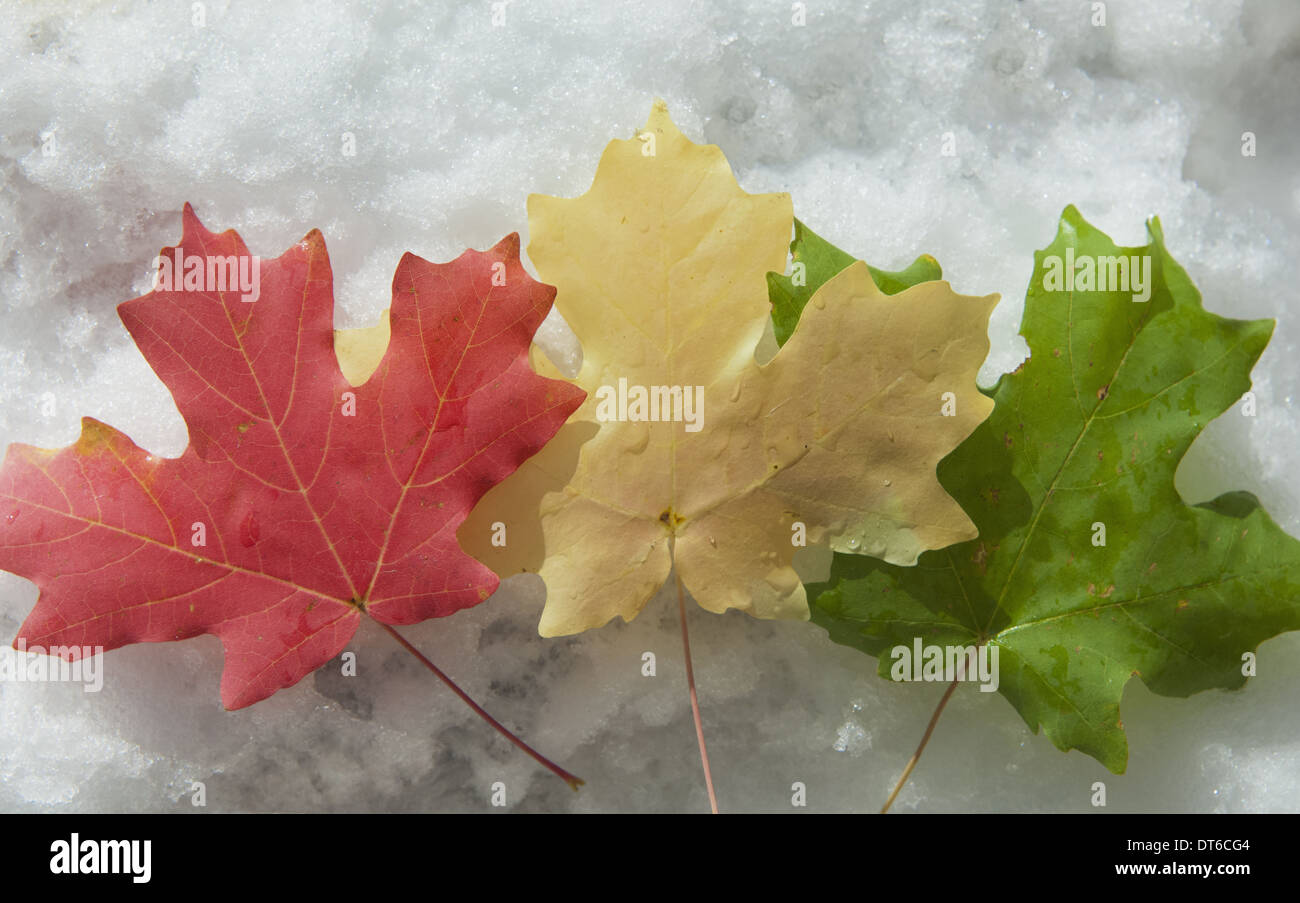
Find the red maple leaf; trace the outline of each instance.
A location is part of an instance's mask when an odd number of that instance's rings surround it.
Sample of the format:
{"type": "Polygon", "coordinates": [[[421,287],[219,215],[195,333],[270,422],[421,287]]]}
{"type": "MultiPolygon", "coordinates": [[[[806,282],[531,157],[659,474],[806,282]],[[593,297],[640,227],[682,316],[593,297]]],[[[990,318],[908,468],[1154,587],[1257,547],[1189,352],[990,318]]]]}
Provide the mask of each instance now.
{"type": "Polygon", "coordinates": [[[85,417],[77,444],[55,451],[12,444],[0,469],[0,566],[35,582],[40,597],[15,645],[114,648],[130,643],[180,640],[207,632],[220,637],[226,657],[220,695],[229,710],[247,706],[297,681],[343,651],[365,613],[384,625],[410,624],[475,605],[490,596],[499,582],[491,571],[461,550],[455,532],[478,499],[547,442],[586,395],[569,383],[536,376],[526,358],[533,333],[550,309],[556,289],[532,280],[521,267],[517,234],[485,252],[469,250],[450,263],[434,264],[408,253],[398,265],[393,284],[390,345],[372,376],[360,387],[346,382],[334,352],[332,277],[323,237],[315,230],[276,260],[261,262],[257,300],[243,301],[238,286],[214,281],[233,256],[243,268],[258,265],[236,232],[209,233],[186,204],[182,240],[164,258],[202,260],[207,291],[181,281],[199,270],[179,263],[175,282],[118,306],[120,317],[151,366],[170,390],[189,430],[189,446],[176,460],[150,455],[113,427],[85,417]]]}

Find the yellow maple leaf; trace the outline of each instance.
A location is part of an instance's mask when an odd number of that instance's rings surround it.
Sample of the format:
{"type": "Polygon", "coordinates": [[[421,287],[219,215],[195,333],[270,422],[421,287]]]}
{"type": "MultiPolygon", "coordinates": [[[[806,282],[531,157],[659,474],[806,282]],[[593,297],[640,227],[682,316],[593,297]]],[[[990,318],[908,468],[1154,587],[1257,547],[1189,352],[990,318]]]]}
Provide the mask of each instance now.
{"type": "MultiPolygon", "coordinates": [[[[576,380],[589,396],[549,445],[485,496],[458,533],[464,548],[503,576],[537,571],[548,588],[539,633],[557,637],[635,616],[666,580],[673,565],[692,596],[709,612],[737,608],[761,618],[808,618],[807,597],[791,562],[799,539],[908,565],[922,552],[976,537],[974,525],[936,480],[936,465],[989,414],[993,402],[976,389],[975,376],[988,351],[987,322],[997,298],[955,295],[946,282],[927,282],[890,297],[881,293],[860,261],[825,283],[806,307],[794,334],[771,361],[759,366],[754,354],[770,315],[765,273],[784,270],[793,223],[788,194],[749,194],[740,189],[720,148],[689,142],[657,100],[645,128],[632,139],[611,141],[602,155],[591,190],[577,199],[529,196],[530,254],[542,280],[558,287],[556,305],[581,341],[584,359],[576,380]]],[[[548,377],[562,375],[534,348],[533,366],[548,377]]]]}

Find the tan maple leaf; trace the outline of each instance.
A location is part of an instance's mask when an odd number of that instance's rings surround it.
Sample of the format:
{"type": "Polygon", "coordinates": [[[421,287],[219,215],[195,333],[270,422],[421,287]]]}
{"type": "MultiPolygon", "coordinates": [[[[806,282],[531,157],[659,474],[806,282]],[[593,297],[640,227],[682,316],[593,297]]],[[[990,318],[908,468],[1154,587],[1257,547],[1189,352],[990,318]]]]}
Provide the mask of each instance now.
{"type": "MultiPolygon", "coordinates": [[[[957,296],[945,281],[925,283],[889,297],[879,292],[861,261],[832,278],[812,297],[791,339],[763,366],[754,357],[770,316],[765,273],[785,270],[793,213],[787,194],[749,194],[740,189],[719,147],[689,142],[657,101],[645,127],[632,139],[609,142],[590,191],[576,199],[529,196],[530,253],[542,280],[558,287],[556,305],[581,341],[584,360],[575,380],[589,395],[552,442],[484,497],[459,532],[464,547],[502,576],[537,571],[546,583],[548,597],[538,630],[545,636],[571,634],[604,624],[617,615],[630,621],[662,585],[673,566],[699,605],[715,613],[736,607],[760,618],[808,618],[808,605],[792,560],[800,539],[907,565],[922,552],[976,537],[974,525],[936,480],[936,465],[988,415],[993,403],[976,389],[975,376],[988,351],[987,322],[997,298],[957,296]]],[[[548,377],[561,375],[534,346],[533,366],[548,377]]]]}

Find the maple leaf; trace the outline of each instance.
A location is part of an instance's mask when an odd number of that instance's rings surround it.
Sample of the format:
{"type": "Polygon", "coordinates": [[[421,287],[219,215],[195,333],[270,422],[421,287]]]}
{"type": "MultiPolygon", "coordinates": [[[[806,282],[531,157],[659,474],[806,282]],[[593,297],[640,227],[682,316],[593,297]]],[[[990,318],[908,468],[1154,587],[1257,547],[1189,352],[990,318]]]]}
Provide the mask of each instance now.
{"type": "Polygon", "coordinates": [[[1205,423],[1237,402],[1250,387],[1249,372],[1271,337],[1272,320],[1231,320],[1203,310],[1198,290],[1167,251],[1158,219],[1149,222],[1150,244],[1122,249],[1067,206],[1054,241],[1036,256],[1021,328],[1032,355],[987,392],[996,402],[993,413],[939,468],[940,480],[979,525],[979,539],[923,555],[913,569],[836,554],[828,582],[808,586],[815,621],[836,641],[880,657],[879,674],[888,678],[895,661],[889,650],[914,644],[997,648],[999,687],[1035,733],[1041,728],[1061,750],[1080,749],[1120,774],[1129,751],[1119,714],[1123,688],[1135,676],[1160,695],[1183,696],[1211,688],[1240,688],[1247,679],[1242,659],[1265,639],[1300,626],[1300,542],[1284,533],[1248,493],[1232,492],[1198,505],[1186,505],[1173,485],[1176,466],[1205,423]],[[1146,287],[1078,284],[1068,291],[1049,291],[1062,267],[1091,261],[1095,280],[1123,256],[1135,280],[1144,259],[1151,261],[1146,287]]]}
{"type": "MultiPolygon", "coordinates": [[[[665,581],[672,567],[700,605],[713,613],[736,608],[764,618],[808,618],[805,592],[791,564],[800,529],[808,541],[910,564],[921,551],[973,537],[971,521],[937,483],[934,467],[992,408],[973,380],[988,350],[987,319],[996,299],[956,296],[945,282],[930,282],[889,298],[876,289],[865,265],[850,266],[814,294],[793,336],[776,357],[760,367],[753,356],[770,314],[765,274],[784,269],[793,221],[789,196],[742,192],[719,148],[689,142],[657,101],[644,128],[634,139],[609,142],[590,191],[576,199],[529,197],[530,256],[543,279],[557,286],[557,306],[581,342],[584,360],[576,381],[589,395],[551,444],[486,496],[459,532],[466,547],[502,575],[538,571],[548,590],[539,630],[545,636],[577,633],[620,616],[630,621],[665,581]],[[636,388],[664,399],[659,415],[632,407],[636,388]],[[490,544],[491,522],[507,523],[511,538],[503,549],[490,544]],[[943,398],[950,391],[955,416],[943,416],[943,398]]],[[[534,366],[553,375],[556,369],[535,353],[534,366]]]]}
{"type": "MultiPolygon", "coordinates": [[[[855,258],[824,240],[796,218],[794,222],[794,238],[790,247],[794,266],[802,266],[801,280],[797,281],[791,276],[768,272],[767,279],[775,339],[779,345],[784,345],[793,333],[808,302],[816,291],[828,280],[855,262],[855,258]]],[[[866,265],[874,284],[885,294],[893,295],[922,282],[939,280],[943,272],[933,256],[922,254],[904,270],[893,272],[866,265]]]]}
{"type": "Polygon", "coordinates": [[[555,289],[530,279],[519,262],[517,234],[485,252],[467,251],[452,263],[434,264],[407,253],[395,272],[390,323],[339,338],[351,384],[336,359],[331,271],[322,235],[315,230],[276,260],[257,261],[235,232],[210,233],[186,204],[182,242],[163,252],[158,290],[118,306],[120,317],[150,364],[171,392],[188,428],[189,444],[179,459],[154,457],[110,426],[85,417],[77,444],[55,451],[12,444],[0,469],[0,566],[35,582],[39,601],[19,632],[18,642],[46,647],[118,646],[215,634],[224,647],[221,699],[229,710],[247,706],[298,680],[340,653],[365,613],[384,625],[410,624],[478,604],[496,590],[497,577],[459,548],[454,532],[482,493],[545,443],[584,398],[580,388],[535,375],[526,358],[531,337],[551,306],[555,289]],[[233,261],[224,275],[259,270],[260,292],[251,302],[212,279],[233,261]]]}

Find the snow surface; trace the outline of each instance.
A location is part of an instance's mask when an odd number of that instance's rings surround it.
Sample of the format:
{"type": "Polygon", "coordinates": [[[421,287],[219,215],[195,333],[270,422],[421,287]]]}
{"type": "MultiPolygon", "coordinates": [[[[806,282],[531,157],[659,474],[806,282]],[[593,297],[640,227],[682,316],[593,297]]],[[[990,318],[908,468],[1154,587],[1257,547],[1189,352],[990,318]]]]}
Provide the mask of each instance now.
{"type": "MultiPolygon", "coordinates": [[[[157,454],[179,454],[186,432],[169,396],[119,325],[114,305],[147,290],[150,258],[180,237],[180,207],[189,200],[210,229],[237,228],[257,255],[276,256],[314,226],[324,231],[332,257],[340,326],[368,325],[387,304],[392,271],[404,250],[442,261],[526,227],[527,193],[581,194],[608,139],[631,136],[660,95],[689,136],[721,145],[747,191],[791,191],[797,214],[829,239],[880,266],[896,267],[930,251],[962,293],[1002,292],[985,382],[1019,362],[1025,347],[1015,335],[1034,250],[1046,245],[1067,202],[1123,244],[1144,242],[1143,220],[1154,213],[1213,311],[1239,317],[1279,317],[1276,335],[1255,372],[1258,417],[1229,413],[1208,428],[1180,472],[1179,487],[1194,502],[1233,488],[1253,490],[1285,529],[1300,533],[1297,469],[1300,317],[1293,314],[1300,248],[1299,115],[1300,5],[1288,0],[1111,0],[1105,28],[1090,25],[1093,4],[1075,0],[809,1],[806,27],[792,26],[790,2],[509,3],[498,27],[490,3],[210,3],[198,28],[193,3],[7,4],[0,8],[0,174],[0,439],[57,448],[75,440],[83,413],[111,423],[157,454]],[[1257,133],[1258,156],[1240,155],[1244,130],[1257,133]],[[953,132],[958,156],[940,156],[942,133],[953,132]],[[356,136],[356,156],[342,154],[344,132],[356,136]]],[[[577,795],[494,734],[372,625],[355,638],[360,675],[345,679],[335,663],[254,708],[227,714],[217,701],[221,651],[214,637],[109,652],[101,694],[67,684],[0,683],[0,809],[32,811],[190,811],[191,781],[206,783],[208,810],[489,810],[489,785],[504,780],[513,810],[702,811],[706,806],[682,669],[674,599],[663,591],[636,621],[554,641],[535,635],[544,591],[536,577],[513,580],[481,607],[406,633],[503,721],[588,781],[577,795]],[[642,652],[657,653],[658,677],[640,676],[642,652]]],[[[1109,810],[1300,811],[1300,633],[1263,643],[1257,676],[1244,691],[1166,700],[1131,681],[1122,704],[1132,755],[1124,777],[1031,733],[1006,701],[962,688],[949,708],[898,810],[1088,811],[1093,781],[1107,782],[1109,810]]],[[[942,688],[890,685],[873,674],[874,660],[830,643],[820,628],[694,611],[690,621],[706,730],[723,810],[791,811],[791,783],[806,783],[809,810],[876,810],[916,744],[942,688]]],[[[37,596],[29,582],[0,573],[0,635],[12,637],[37,596]]],[[[563,346],[562,328],[548,324],[548,343],[563,346]]]]}

